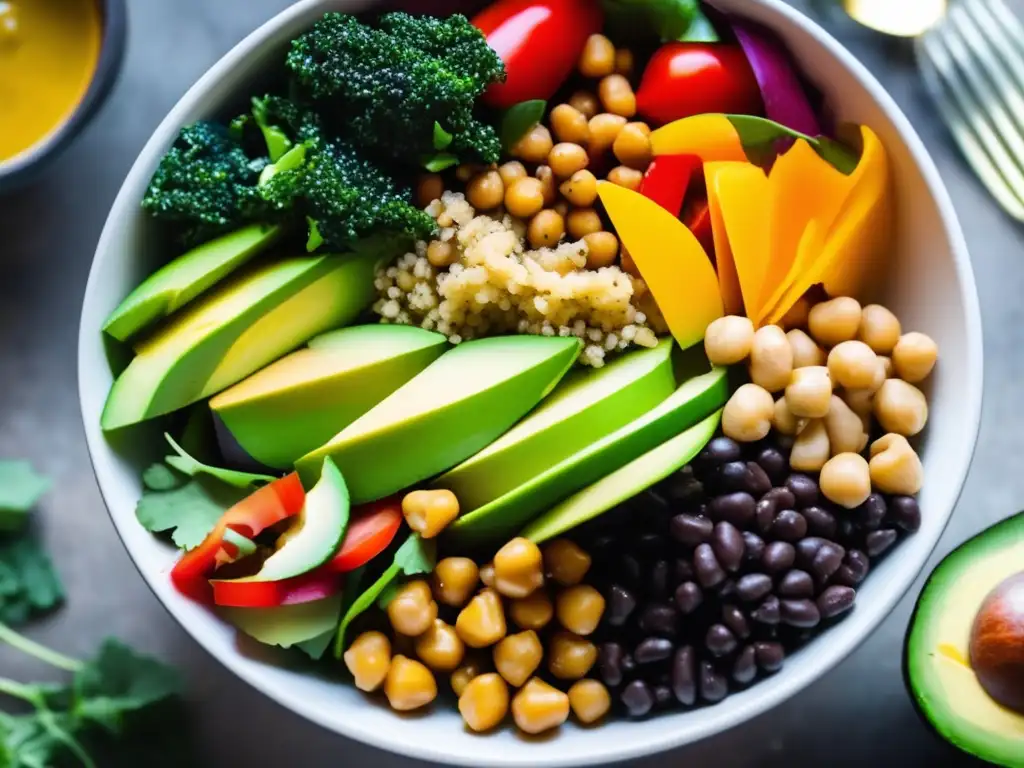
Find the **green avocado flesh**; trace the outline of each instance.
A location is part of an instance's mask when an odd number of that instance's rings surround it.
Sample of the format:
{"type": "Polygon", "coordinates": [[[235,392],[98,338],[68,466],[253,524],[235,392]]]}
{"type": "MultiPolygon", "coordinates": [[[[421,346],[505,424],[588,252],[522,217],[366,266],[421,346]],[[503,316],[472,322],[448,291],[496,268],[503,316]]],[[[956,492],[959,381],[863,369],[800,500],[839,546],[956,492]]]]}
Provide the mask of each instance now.
{"type": "Polygon", "coordinates": [[[327,598],[306,603],[268,608],[217,608],[218,613],[242,632],[263,644],[287,648],[324,637],[323,646],[326,647],[340,619],[343,595],[339,593],[327,598]]]}
{"type": "Polygon", "coordinates": [[[434,362],[447,348],[447,338],[440,334],[405,325],[364,325],[332,331],[310,341],[308,347],[290,354],[212,398],[209,405],[237,443],[250,457],[263,465],[281,469],[290,468],[296,460],[320,446],[434,362]]]}
{"type": "Polygon", "coordinates": [[[638,418],[667,398],[675,388],[671,356],[673,341],[667,338],[652,349],[629,353],[599,369],[579,369],[568,374],[555,391],[524,419],[484,449],[437,479],[433,487],[451,489],[464,509],[474,509],[487,504],[571,455],[638,418]]]}
{"type": "Polygon", "coordinates": [[[548,395],[573,364],[580,351],[581,341],[575,337],[503,336],[464,342],[451,350],[335,436],[330,442],[299,460],[296,466],[306,484],[316,477],[323,459],[330,455],[347,478],[354,503],[362,503],[382,498],[433,476],[458,464],[499,437],[548,395]]]}
{"type": "Polygon", "coordinates": [[[570,496],[531,522],[519,535],[539,544],[568,531],[577,526],[602,514],[666,478],[692,460],[713,437],[720,423],[721,409],[694,426],[622,467],[609,475],[570,496]]]}
{"type": "Polygon", "coordinates": [[[687,352],[682,378],[686,382],[665,400],[642,416],[553,466],[489,504],[463,514],[448,529],[446,535],[461,545],[492,543],[512,536],[537,515],[571,494],[611,473],[694,425],[724,405],[729,393],[726,368],[716,368],[709,371],[706,359],[687,352]]]}
{"type": "Polygon", "coordinates": [[[952,552],[932,572],[920,596],[910,624],[904,651],[904,671],[910,693],[920,713],[941,736],[960,749],[992,763],[1017,768],[1024,768],[1024,717],[998,704],[985,692],[970,666],[970,635],[975,618],[983,602],[992,590],[1007,578],[1024,570],[1024,512],[981,532],[952,552]]]}
{"type": "Polygon", "coordinates": [[[251,259],[271,246],[281,234],[281,227],[256,223],[203,244],[180,256],[156,271],[132,292],[105,321],[103,330],[115,339],[125,341],[157,321],[170,315],[226,277],[251,259]]]}
{"type": "Polygon", "coordinates": [[[230,386],[324,331],[350,323],[371,302],[374,295],[373,278],[379,255],[373,253],[355,256],[324,256],[291,258],[253,269],[195,302],[136,346],[136,356],[114,383],[107,399],[100,423],[104,430],[112,430],[178,410],[230,386]]]}

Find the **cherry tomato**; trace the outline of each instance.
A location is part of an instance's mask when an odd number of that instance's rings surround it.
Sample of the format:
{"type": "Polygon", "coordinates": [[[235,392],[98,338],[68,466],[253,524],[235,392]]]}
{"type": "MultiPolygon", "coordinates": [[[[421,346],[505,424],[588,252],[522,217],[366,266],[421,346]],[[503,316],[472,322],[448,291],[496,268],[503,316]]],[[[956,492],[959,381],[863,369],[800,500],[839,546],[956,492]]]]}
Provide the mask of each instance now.
{"type": "Polygon", "coordinates": [[[342,573],[354,570],[369,562],[389,546],[400,528],[403,519],[400,497],[392,497],[365,505],[354,510],[345,538],[337,554],[323,568],[335,573],[342,573]]]}
{"type": "Polygon", "coordinates": [[[226,580],[210,580],[214,603],[220,606],[250,608],[264,608],[305,603],[327,598],[340,592],[344,576],[328,571],[324,566],[314,571],[292,578],[279,581],[248,581],[244,579],[226,580]]]}
{"type": "Polygon", "coordinates": [[[722,44],[671,42],[660,47],[647,64],[637,96],[637,105],[639,113],[653,123],[661,125],[683,118],[703,113],[760,114],[763,108],[759,87],[743,50],[738,45],[722,44]]]}
{"type": "Polygon", "coordinates": [[[588,37],[601,31],[603,23],[603,12],[598,0],[497,0],[474,18],[472,23],[483,32],[489,45],[499,54],[506,66],[507,78],[504,83],[495,83],[484,93],[484,101],[490,106],[503,109],[524,101],[535,99],[550,99],[571,74],[578,61],[588,37]]]}

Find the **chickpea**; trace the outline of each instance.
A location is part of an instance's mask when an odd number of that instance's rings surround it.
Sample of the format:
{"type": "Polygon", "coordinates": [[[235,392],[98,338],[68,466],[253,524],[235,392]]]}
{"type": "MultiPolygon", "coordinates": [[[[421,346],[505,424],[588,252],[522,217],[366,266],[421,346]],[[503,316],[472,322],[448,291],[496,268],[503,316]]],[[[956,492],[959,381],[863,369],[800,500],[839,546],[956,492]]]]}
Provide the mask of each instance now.
{"type": "Polygon", "coordinates": [[[880,370],[876,355],[866,343],[852,340],[839,343],[828,354],[828,369],[834,383],[849,389],[870,388],[877,384],[880,370]]]}
{"type": "Polygon", "coordinates": [[[573,93],[567,103],[586,117],[588,121],[598,114],[600,109],[600,105],[597,96],[590,92],[581,90],[573,93]]]}
{"type": "Polygon", "coordinates": [[[793,353],[785,333],[780,327],[769,325],[757,330],[754,335],[750,355],[750,374],[752,382],[771,392],[780,391],[788,385],[793,371],[793,353]]]}
{"type": "Polygon", "coordinates": [[[455,626],[456,632],[466,645],[473,648],[483,648],[492,645],[505,636],[507,629],[500,596],[493,590],[489,588],[480,591],[458,615],[455,626]]]}
{"type": "Polygon", "coordinates": [[[601,682],[591,679],[582,679],[573,684],[568,691],[568,697],[572,711],[580,722],[585,725],[591,724],[601,719],[610,710],[611,700],[608,690],[601,682]]]}
{"type": "Polygon", "coordinates": [[[517,599],[512,601],[509,610],[509,614],[513,622],[522,629],[539,630],[545,627],[552,619],[554,612],[553,604],[544,590],[535,590],[532,594],[524,598],[517,599]]]}
{"type": "Polygon", "coordinates": [[[415,640],[415,649],[417,656],[433,670],[438,671],[450,672],[457,668],[462,661],[465,653],[465,646],[453,627],[440,619],[435,619],[432,626],[415,640]]]}
{"type": "Polygon", "coordinates": [[[520,687],[530,678],[539,666],[543,657],[543,648],[535,631],[529,630],[503,638],[494,648],[493,653],[494,666],[503,678],[514,687],[520,687]]]}
{"type": "Polygon", "coordinates": [[[568,695],[537,678],[533,678],[514,696],[511,707],[515,723],[520,730],[528,734],[538,734],[558,727],[567,720],[570,706],[568,695]]]}
{"type": "Polygon", "coordinates": [[[586,78],[601,78],[614,72],[616,63],[616,51],[614,45],[606,36],[599,34],[592,34],[586,41],[578,65],[579,72],[586,78]]]}
{"type": "Polygon", "coordinates": [[[619,133],[627,122],[625,117],[608,113],[600,113],[590,118],[588,126],[590,136],[588,146],[589,155],[593,158],[598,157],[610,150],[619,133]]]}
{"type": "Polygon", "coordinates": [[[787,332],[786,336],[793,351],[793,365],[795,369],[813,366],[823,366],[826,362],[826,356],[824,352],[806,332],[796,328],[787,332]]]}
{"type": "Polygon", "coordinates": [[[636,114],[637,108],[636,97],[629,82],[624,76],[616,74],[609,74],[602,79],[598,86],[598,94],[604,109],[611,113],[627,118],[631,118],[636,114]]]}
{"type": "Polygon", "coordinates": [[[393,628],[398,633],[412,637],[416,637],[428,630],[437,617],[438,605],[432,598],[430,588],[426,581],[418,579],[409,582],[401,587],[387,606],[386,612],[393,628]]]}
{"type": "Polygon", "coordinates": [[[648,123],[641,121],[635,121],[628,124],[635,127],[645,135],[645,136],[650,137],[652,133],[652,131],[648,123]]]}
{"type": "Polygon", "coordinates": [[[779,433],[787,435],[796,436],[806,423],[806,420],[797,418],[790,410],[785,396],[784,395],[775,402],[774,411],[772,418],[772,425],[779,433]]]}
{"type": "Polygon", "coordinates": [[[467,726],[475,732],[487,731],[499,725],[506,715],[509,707],[509,693],[507,683],[496,673],[488,673],[476,677],[467,684],[459,697],[458,708],[467,726]]]}
{"type": "Polygon", "coordinates": [[[884,430],[906,436],[917,435],[926,425],[928,417],[928,406],[925,396],[917,387],[900,379],[887,379],[874,397],[873,406],[874,415],[884,430]]]}
{"type": "Polygon", "coordinates": [[[871,480],[868,462],[860,454],[845,452],[837,454],[827,461],[820,471],[819,484],[822,494],[832,502],[847,509],[853,509],[863,504],[871,492],[871,480]]]}
{"type": "Polygon", "coordinates": [[[722,412],[722,429],[726,435],[740,442],[753,442],[763,439],[769,433],[775,412],[775,405],[770,393],[758,385],[749,383],[741,386],[733,393],[722,412]]]}
{"type": "Polygon", "coordinates": [[[852,453],[859,453],[864,450],[868,440],[868,436],[861,419],[847,404],[842,398],[833,393],[828,413],[825,417],[825,425],[833,454],[852,453]]]}
{"type": "Polygon", "coordinates": [[[564,200],[558,200],[554,205],[552,209],[553,210],[565,219],[568,215],[570,213],[568,203],[564,200]]]}
{"type": "Polygon", "coordinates": [[[462,665],[451,674],[450,679],[450,683],[453,691],[457,697],[461,696],[469,682],[479,676],[486,673],[488,666],[483,658],[476,656],[471,657],[467,656],[462,665]]]}
{"type": "Polygon", "coordinates": [[[548,128],[541,123],[535,126],[514,145],[510,148],[510,154],[514,157],[528,163],[543,163],[551,150],[553,142],[548,128]]]}
{"type": "Polygon", "coordinates": [[[554,205],[558,198],[557,182],[550,166],[546,165],[539,165],[535,172],[534,176],[542,182],[542,193],[545,207],[554,205]]]}
{"type": "Polygon", "coordinates": [[[790,412],[796,417],[817,419],[825,417],[830,409],[832,393],[832,384],[827,367],[821,366],[809,366],[794,370],[790,381],[785,390],[785,398],[790,412]]]}
{"type": "Polygon", "coordinates": [[[565,235],[565,220],[557,211],[550,209],[545,209],[534,216],[530,221],[527,231],[527,237],[532,248],[537,249],[544,247],[554,248],[565,235]]]}
{"type": "Polygon", "coordinates": [[[567,180],[562,183],[560,187],[561,194],[573,205],[583,209],[593,205],[597,198],[597,179],[591,171],[585,169],[576,172],[567,180]]]}
{"type": "Polygon", "coordinates": [[[447,557],[436,563],[433,574],[433,593],[436,600],[446,605],[457,607],[463,606],[469,599],[477,585],[479,574],[477,565],[472,559],[464,557],[447,557]]]}
{"type": "Polygon", "coordinates": [[[577,635],[584,636],[591,634],[597,627],[605,609],[605,599],[595,588],[589,585],[580,584],[562,589],[556,597],[556,615],[562,626],[577,635]]]}
{"type": "Polygon", "coordinates": [[[425,208],[433,201],[440,199],[445,189],[444,180],[440,174],[423,174],[417,179],[416,190],[416,202],[418,207],[425,208]]]}
{"type": "Polygon", "coordinates": [[[580,583],[591,566],[591,556],[574,542],[568,539],[560,538],[551,541],[545,545],[542,552],[544,565],[547,574],[558,583],[564,586],[572,586],[580,583]]]}
{"type": "Polygon", "coordinates": [[[586,168],[589,163],[589,158],[585,149],[578,144],[569,142],[562,142],[553,146],[547,157],[547,163],[557,177],[565,179],[570,177],[575,173],[586,168]]]}
{"type": "Polygon", "coordinates": [[[497,170],[488,170],[472,178],[469,182],[466,189],[466,199],[477,211],[487,211],[498,207],[504,200],[504,184],[497,170]]]}
{"type": "Polygon", "coordinates": [[[909,383],[917,383],[926,379],[933,369],[938,357],[938,347],[934,340],[922,333],[911,332],[901,336],[892,352],[892,362],[896,374],[905,381],[909,383]]]}
{"type": "Polygon", "coordinates": [[[505,207],[512,216],[524,219],[530,218],[539,212],[544,207],[544,199],[543,186],[541,180],[529,177],[515,181],[507,190],[505,197],[505,207]]]}
{"type": "Polygon", "coordinates": [[[862,317],[862,312],[859,302],[849,297],[840,297],[816,305],[811,308],[808,317],[808,327],[813,338],[820,344],[830,347],[856,338],[862,317]]]}
{"type": "Polygon", "coordinates": [[[523,163],[516,161],[509,161],[498,167],[498,173],[503,183],[506,190],[514,183],[520,179],[528,177],[528,173],[523,163]]]}
{"type": "Polygon", "coordinates": [[[603,227],[600,217],[594,208],[579,208],[571,211],[568,215],[566,222],[569,235],[572,239],[577,240],[584,238],[586,235],[601,232],[603,227]]]}
{"type": "Polygon", "coordinates": [[[637,266],[625,246],[620,244],[620,261],[621,269],[628,274],[636,278],[643,278],[637,266]]]}
{"type": "Polygon", "coordinates": [[[878,359],[883,371],[884,379],[893,378],[894,369],[891,357],[879,354],[878,359]]]}
{"type": "Polygon", "coordinates": [[[873,405],[874,393],[868,389],[855,389],[842,391],[841,396],[852,412],[856,414],[861,420],[865,432],[867,433],[871,431],[873,412],[873,405]]]}
{"type": "Polygon", "coordinates": [[[628,78],[633,72],[635,63],[634,60],[634,55],[631,50],[623,48],[616,51],[615,66],[615,73],[622,75],[628,78]]]}
{"type": "Polygon", "coordinates": [[[891,353],[899,340],[901,333],[901,326],[899,321],[889,309],[877,304],[873,304],[863,307],[857,338],[867,344],[875,353],[887,355],[891,353]]]}
{"type": "Polygon", "coordinates": [[[550,116],[551,128],[556,138],[561,142],[572,142],[578,144],[586,144],[589,138],[589,131],[588,118],[581,112],[570,104],[560,104],[553,109],[550,116]]]}
{"type": "Polygon", "coordinates": [[[639,123],[628,123],[620,131],[613,144],[613,152],[621,164],[643,171],[649,166],[652,158],[652,148],[649,134],[644,132],[639,123]]]}
{"type": "Polygon", "coordinates": [[[479,574],[480,580],[486,587],[493,588],[495,583],[493,563],[488,563],[479,568],[479,574]]]}
{"type": "Polygon", "coordinates": [[[433,538],[440,534],[459,514],[458,500],[450,490],[439,489],[437,490],[416,490],[405,495],[402,500],[402,511],[406,522],[411,529],[427,539],[433,538]]]}
{"type": "Polygon", "coordinates": [[[559,631],[551,638],[548,649],[548,670],[556,678],[566,680],[575,680],[584,677],[596,661],[597,655],[597,649],[595,645],[586,639],[567,631],[559,631]]]}
{"type": "Polygon", "coordinates": [[[923,483],[923,468],[919,458],[904,436],[890,433],[885,435],[872,443],[870,453],[871,457],[869,464],[871,480],[875,488],[885,493],[904,495],[913,495],[919,492],[923,483]]]}
{"type": "Polygon", "coordinates": [[[706,355],[711,363],[716,366],[729,366],[744,361],[750,354],[755,334],[753,322],[749,318],[741,316],[724,316],[713,321],[706,329],[704,343],[706,355]]]}
{"type": "Polygon", "coordinates": [[[613,168],[608,172],[607,179],[609,182],[634,191],[638,191],[643,180],[643,174],[641,171],[622,165],[613,168]]]}
{"type": "Polygon", "coordinates": [[[410,711],[426,705],[433,701],[437,694],[437,686],[433,675],[428,668],[420,662],[397,654],[392,661],[384,683],[384,691],[391,707],[397,711],[410,711]]]}
{"type": "Polygon", "coordinates": [[[445,268],[455,263],[459,260],[459,254],[457,249],[452,241],[433,240],[428,246],[427,251],[427,258],[429,263],[437,269],[445,268]]]}
{"type": "Polygon", "coordinates": [[[374,691],[384,682],[391,664],[391,646],[387,637],[382,632],[370,631],[363,633],[356,638],[343,656],[345,665],[353,677],[357,688],[365,692],[374,691]]]}
{"type": "Polygon", "coordinates": [[[494,556],[495,586],[498,592],[507,597],[514,598],[525,597],[543,585],[542,553],[535,543],[523,537],[516,537],[505,544],[494,556]]]}
{"type": "Polygon", "coordinates": [[[455,173],[457,180],[466,183],[474,176],[482,171],[483,167],[477,164],[464,163],[457,166],[455,173]]]}
{"type": "Polygon", "coordinates": [[[830,443],[823,420],[819,419],[810,420],[796,437],[792,449],[790,459],[790,466],[795,470],[805,472],[819,472],[831,455],[830,443]]]}

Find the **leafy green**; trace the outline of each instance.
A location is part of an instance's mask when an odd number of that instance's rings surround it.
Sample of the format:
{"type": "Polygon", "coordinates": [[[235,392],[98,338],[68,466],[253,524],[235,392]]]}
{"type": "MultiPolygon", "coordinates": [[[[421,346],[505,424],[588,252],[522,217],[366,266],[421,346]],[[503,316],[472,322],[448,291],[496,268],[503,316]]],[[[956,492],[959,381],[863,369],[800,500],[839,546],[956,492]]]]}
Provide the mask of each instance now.
{"type": "Polygon", "coordinates": [[[50,487],[50,480],[36,473],[29,462],[6,460],[0,462],[0,531],[12,531],[22,528],[27,522],[29,512],[38,502],[42,496],[50,487]]]}
{"type": "Polygon", "coordinates": [[[434,124],[433,141],[434,149],[441,151],[447,149],[452,143],[454,136],[443,128],[436,120],[434,124]]]}
{"type": "Polygon", "coordinates": [[[308,234],[306,249],[308,253],[313,253],[324,244],[324,239],[320,231],[316,220],[308,216],[306,217],[308,234]]]}
{"type": "Polygon", "coordinates": [[[537,125],[542,120],[547,107],[547,102],[543,100],[529,100],[514,105],[508,108],[502,116],[499,129],[499,133],[503,149],[507,151],[537,125]]]}
{"type": "Polygon", "coordinates": [[[447,152],[439,152],[424,159],[422,164],[424,169],[432,173],[437,173],[458,164],[459,160],[455,155],[447,152]]]}
{"type": "Polygon", "coordinates": [[[198,474],[204,474],[237,488],[244,489],[263,483],[273,482],[276,478],[270,475],[245,472],[215,467],[203,463],[190,456],[168,433],[163,435],[177,455],[165,457],[166,463],[185,475],[194,477],[198,474]]]}
{"type": "Polygon", "coordinates": [[[168,467],[164,464],[153,464],[143,472],[142,480],[145,487],[150,490],[157,491],[166,491],[174,489],[182,484],[182,480],[168,467]]]}
{"type": "Polygon", "coordinates": [[[246,496],[246,491],[203,475],[191,479],[179,487],[164,491],[146,490],[136,506],[136,518],[150,532],[172,531],[172,539],[177,546],[186,550],[198,546],[212,529],[225,511],[246,496]]]}
{"type": "Polygon", "coordinates": [[[695,11],[693,18],[686,32],[680,39],[687,42],[695,42],[716,43],[722,40],[716,29],[702,9],[698,6],[695,11]]]}
{"type": "MultiPolygon", "coordinates": [[[[615,30],[646,32],[652,33],[664,41],[690,40],[687,35],[699,12],[699,0],[602,0],[607,18],[606,27],[615,30]],[[646,26],[647,30],[636,30],[637,21],[646,26]]],[[[708,20],[701,14],[705,23],[708,20]]]]}
{"type": "Polygon", "coordinates": [[[0,537],[0,622],[12,625],[21,624],[34,616],[52,610],[64,600],[64,590],[50,559],[39,545],[33,534],[25,533],[16,537],[0,537]]]}

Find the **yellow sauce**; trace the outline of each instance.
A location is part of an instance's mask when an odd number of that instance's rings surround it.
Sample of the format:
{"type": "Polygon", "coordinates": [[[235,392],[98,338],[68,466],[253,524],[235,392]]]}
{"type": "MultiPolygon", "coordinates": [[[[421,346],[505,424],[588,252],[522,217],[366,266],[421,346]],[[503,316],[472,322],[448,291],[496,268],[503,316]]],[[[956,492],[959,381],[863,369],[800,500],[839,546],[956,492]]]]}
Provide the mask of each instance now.
{"type": "Polygon", "coordinates": [[[96,0],[0,0],[0,162],[18,155],[46,138],[65,122],[85,95],[97,64],[101,43],[101,22],[96,0]]]}

